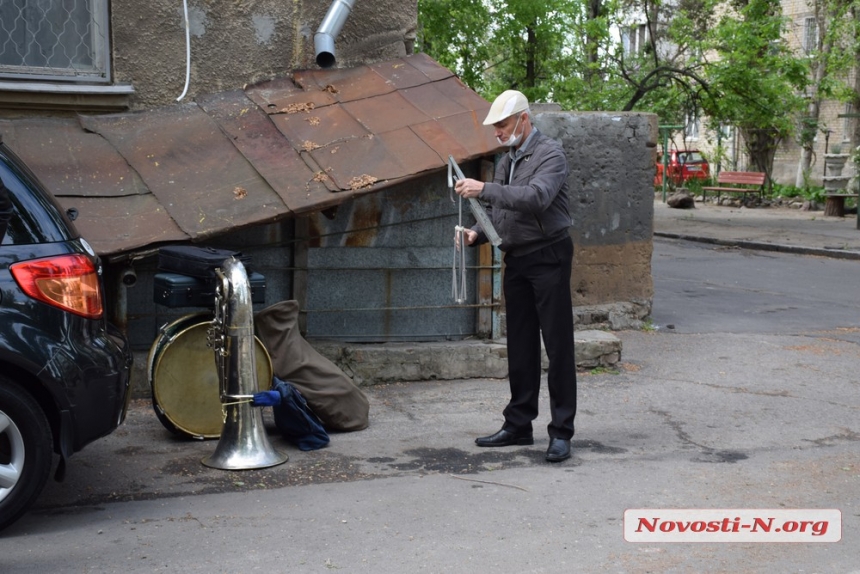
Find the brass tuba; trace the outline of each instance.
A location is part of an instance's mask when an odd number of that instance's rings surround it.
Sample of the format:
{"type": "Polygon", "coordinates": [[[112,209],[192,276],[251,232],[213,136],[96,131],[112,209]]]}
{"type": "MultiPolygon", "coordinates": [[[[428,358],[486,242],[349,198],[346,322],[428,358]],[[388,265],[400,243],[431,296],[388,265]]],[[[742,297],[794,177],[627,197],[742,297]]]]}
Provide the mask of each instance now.
{"type": "Polygon", "coordinates": [[[208,343],[214,350],[220,385],[220,397],[225,419],[219,441],[215,452],[201,461],[205,466],[226,470],[239,470],[264,468],[282,464],[288,460],[288,456],[275,450],[271,445],[266,434],[260,409],[252,405],[253,393],[258,391],[255,355],[255,339],[253,329],[253,310],[250,285],[244,265],[235,256],[224,260],[221,269],[216,269],[217,281],[215,301],[215,317],[208,334],[208,343]]]}

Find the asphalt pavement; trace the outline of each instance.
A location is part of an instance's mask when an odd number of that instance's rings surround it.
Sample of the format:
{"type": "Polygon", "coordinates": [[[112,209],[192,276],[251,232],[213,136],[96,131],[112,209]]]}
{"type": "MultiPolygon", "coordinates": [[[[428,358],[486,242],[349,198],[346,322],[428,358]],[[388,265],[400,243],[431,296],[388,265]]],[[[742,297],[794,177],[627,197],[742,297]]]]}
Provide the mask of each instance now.
{"type": "MultiPolygon", "coordinates": [[[[857,367],[860,350],[852,334],[860,330],[855,307],[846,307],[845,319],[824,329],[815,324],[777,331],[716,329],[706,333],[675,333],[665,329],[618,332],[624,346],[618,370],[599,370],[579,375],[579,407],[571,460],[555,464],[545,462],[548,395],[542,388],[534,445],[482,450],[473,438],[499,429],[508,381],[494,378],[385,384],[365,389],[372,405],[369,429],[333,435],[329,447],[302,453],[279,437],[266,414],[272,444],[290,455],[286,464],[262,470],[218,471],[199,463],[215,450],[215,441],[183,441],[163,429],[146,400],[134,401],[125,425],[72,457],[64,484],[50,483],[35,509],[0,536],[0,573],[9,574],[56,572],[346,572],[379,574],[413,572],[459,573],[668,572],[775,572],[860,574],[860,386],[857,367]],[[636,542],[625,535],[625,511],[648,509],[647,516],[662,517],[665,511],[689,510],[693,518],[718,509],[729,527],[754,514],[765,519],[776,511],[795,511],[795,520],[778,522],[787,530],[817,521],[820,509],[838,512],[828,539],[810,536],[789,544],[775,531],[763,541],[733,539],[675,542],[658,537],[636,542]]],[[[655,236],[739,247],[842,258],[860,258],[860,233],[852,216],[841,219],[781,208],[740,209],[697,204],[694,210],[674,210],[655,201],[655,236]]]]}

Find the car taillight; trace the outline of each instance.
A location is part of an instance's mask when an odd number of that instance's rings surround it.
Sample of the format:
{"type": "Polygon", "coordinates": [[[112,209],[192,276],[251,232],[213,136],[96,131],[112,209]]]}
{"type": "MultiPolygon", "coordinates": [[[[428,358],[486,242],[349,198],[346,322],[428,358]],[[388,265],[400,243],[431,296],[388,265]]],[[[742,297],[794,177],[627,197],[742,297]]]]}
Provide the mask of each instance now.
{"type": "Polygon", "coordinates": [[[103,307],[100,284],[95,263],[87,256],[80,254],[70,254],[12,264],[10,269],[15,279],[26,294],[38,300],[88,318],[96,319],[102,317],[103,307]]]}

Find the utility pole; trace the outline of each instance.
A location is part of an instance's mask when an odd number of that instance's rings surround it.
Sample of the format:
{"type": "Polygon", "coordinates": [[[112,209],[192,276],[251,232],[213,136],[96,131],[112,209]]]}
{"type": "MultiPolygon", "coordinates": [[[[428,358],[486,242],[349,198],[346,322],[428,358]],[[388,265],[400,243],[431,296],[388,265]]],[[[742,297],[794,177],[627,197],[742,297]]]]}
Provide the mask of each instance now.
{"type": "Polygon", "coordinates": [[[685,128],[683,125],[659,125],[658,128],[662,141],[662,162],[663,166],[662,179],[662,199],[663,203],[666,203],[668,171],[668,144],[669,136],[672,131],[685,128]]]}

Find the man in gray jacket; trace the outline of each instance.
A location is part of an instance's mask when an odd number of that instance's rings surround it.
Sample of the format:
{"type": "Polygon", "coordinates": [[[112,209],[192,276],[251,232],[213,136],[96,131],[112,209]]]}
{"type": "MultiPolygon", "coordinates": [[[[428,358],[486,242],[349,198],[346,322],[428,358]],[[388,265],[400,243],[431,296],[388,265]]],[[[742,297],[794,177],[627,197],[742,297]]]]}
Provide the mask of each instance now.
{"type": "MultiPolygon", "coordinates": [[[[541,374],[541,335],[549,358],[548,380],[551,420],[548,426],[549,442],[546,459],[552,463],[570,458],[576,408],[576,369],[574,355],[574,333],[570,284],[573,247],[569,232],[571,221],[568,209],[567,159],[560,143],[542,134],[532,126],[528,100],[518,91],[508,90],[496,98],[483,124],[492,125],[499,143],[509,149],[498,162],[492,184],[466,178],[456,182],[455,191],[463,198],[477,197],[489,204],[488,213],[502,241],[500,248],[504,253],[505,268],[503,285],[507,318],[507,344],[511,400],[503,412],[505,420],[501,430],[492,435],[476,439],[477,446],[492,447],[534,444],[532,422],[537,417],[541,374]]],[[[479,224],[463,233],[467,246],[488,241],[479,224]]]]}

